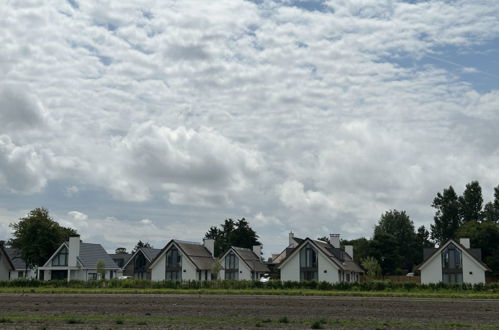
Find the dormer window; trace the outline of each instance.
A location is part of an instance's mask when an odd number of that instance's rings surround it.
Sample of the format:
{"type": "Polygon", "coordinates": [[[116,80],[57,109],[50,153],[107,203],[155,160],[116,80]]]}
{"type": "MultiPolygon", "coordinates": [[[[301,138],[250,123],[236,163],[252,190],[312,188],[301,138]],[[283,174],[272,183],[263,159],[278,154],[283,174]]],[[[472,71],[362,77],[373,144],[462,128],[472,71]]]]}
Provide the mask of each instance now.
{"type": "Polygon", "coordinates": [[[52,266],[67,266],[68,264],[68,249],[65,247],[63,247],[59,252],[52,260],[52,266]]]}

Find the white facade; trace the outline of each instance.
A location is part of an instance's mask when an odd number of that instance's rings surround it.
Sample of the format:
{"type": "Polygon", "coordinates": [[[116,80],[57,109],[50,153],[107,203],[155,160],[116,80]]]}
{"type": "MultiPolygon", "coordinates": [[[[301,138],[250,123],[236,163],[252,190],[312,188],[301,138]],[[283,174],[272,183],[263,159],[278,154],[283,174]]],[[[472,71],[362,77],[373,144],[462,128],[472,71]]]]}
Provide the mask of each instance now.
{"type": "MultiPolygon", "coordinates": [[[[426,260],[419,268],[421,272],[421,283],[426,284],[443,282],[444,281],[443,277],[442,256],[443,251],[452,243],[461,253],[462,269],[462,283],[474,284],[485,283],[485,273],[488,269],[474,257],[461,245],[451,240],[438,249],[437,249],[435,253],[426,260]]],[[[463,240],[463,242],[469,249],[469,241],[463,240]]]]}
{"type": "Polygon", "coordinates": [[[25,269],[15,269],[17,270],[12,270],[10,273],[10,279],[12,280],[20,278],[35,279],[37,274],[36,275],[36,271],[32,269],[28,269],[27,272],[25,269]]]}
{"type": "MultiPolygon", "coordinates": [[[[166,260],[168,251],[173,247],[176,247],[181,258],[181,276],[180,280],[185,281],[196,280],[200,280],[202,281],[211,279],[211,272],[207,270],[198,270],[196,266],[192,263],[188,256],[186,256],[182,250],[176,243],[172,241],[168,248],[163,251],[155,258],[150,266],[151,274],[151,281],[162,281],[166,280],[166,260]]],[[[211,243],[211,240],[205,240],[206,242],[211,243]]]]}
{"type": "MultiPolygon", "coordinates": [[[[239,269],[238,280],[252,280],[252,273],[249,267],[240,259],[239,260],[239,265],[238,263],[239,269]]],[[[224,269],[220,271],[220,279],[225,279],[225,269],[224,269]]],[[[220,260],[223,267],[225,264],[225,258],[220,260]]]]}

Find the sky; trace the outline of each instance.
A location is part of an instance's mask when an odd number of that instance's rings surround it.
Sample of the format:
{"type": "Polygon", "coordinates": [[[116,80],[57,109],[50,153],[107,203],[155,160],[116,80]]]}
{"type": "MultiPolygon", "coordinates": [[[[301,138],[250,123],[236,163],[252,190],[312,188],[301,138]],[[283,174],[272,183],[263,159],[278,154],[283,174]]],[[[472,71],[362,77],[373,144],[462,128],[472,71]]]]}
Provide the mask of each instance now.
{"type": "Polygon", "coordinates": [[[22,1],[0,1],[0,239],[12,237],[9,225],[37,207],[47,207],[55,220],[78,231],[85,242],[100,243],[110,252],[119,247],[133,248],[139,239],[161,249],[171,238],[200,242],[210,226],[221,224],[226,218],[246,218],[259,235],[265,256],[283,250],[290,230],[298,237],[317,237],[339,232],[342,238],[370,237],[381,214],[390,209],[406,210],[416,226],[432,224],[434,212],[430,204],[437,193],[452,184],[460,194],[470,180],[480,181],[485,201],[493,199],[493,188],[499,184],[499,1],[301,0],[174,0],[112,1],[74,0],[22,1]]]}

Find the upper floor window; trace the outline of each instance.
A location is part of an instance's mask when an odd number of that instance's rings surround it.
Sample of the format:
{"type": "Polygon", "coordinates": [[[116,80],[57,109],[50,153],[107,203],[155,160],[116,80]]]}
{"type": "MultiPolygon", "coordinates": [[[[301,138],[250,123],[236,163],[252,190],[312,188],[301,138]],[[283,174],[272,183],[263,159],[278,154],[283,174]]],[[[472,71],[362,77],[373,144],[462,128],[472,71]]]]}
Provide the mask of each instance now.
{"type": "Polygon", "coordinates": [[[300,280],[304,281],[305,280],[313,280],[318,281],[318,265],[317,252],[309,243],[305,247],[300,250],[300,280]]]}
{"type": "Polygon", "coordinates": [[[453,269],[457,270],[462,269],[462,253],[455,245],[451,243],[442,251],[442,268],[445,269],[449,269],[449,270],[453,269]]]}
{"type": "Polygon", "coordinates": [[[178,249],[174,246],[167,252],[166,257],[166,267],[169,268],[181,268],[182,266],[181,260],[181,256],[178,249]]]}
{"type": "Polygon", "coordinates": [[[238,259],[236,255],[232,252],[231,252],[226,256],[225,261],[225,269],[238,269],[238,259]]]}
{"type": "Polygon", "coordinates": [[[68,264],[68,249],[65,247],[63,247],[59,252],[52,260],[52,266],[67,266],[68,264]]]}

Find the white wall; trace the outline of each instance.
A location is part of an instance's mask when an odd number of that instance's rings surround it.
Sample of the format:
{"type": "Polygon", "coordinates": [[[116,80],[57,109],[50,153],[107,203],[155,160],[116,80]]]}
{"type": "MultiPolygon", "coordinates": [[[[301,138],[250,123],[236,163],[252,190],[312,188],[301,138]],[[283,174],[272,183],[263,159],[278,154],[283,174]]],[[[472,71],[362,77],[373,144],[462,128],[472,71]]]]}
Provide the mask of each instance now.
{"type": "Polygon", "coordinates": [[[442,272],[441,253],[438,253],[421,271],[421,284],[437,283],[442,282],[442,272]]]}
{"type": "Polygon", "coordinates": [[[319,252],[318,255],[318,280],[333,283],[339,282],[338,269],[334,264],[328,260],[319,252]]]}
{"type": "MultiPolygon", "coordinates": [[[[27,277],[25,274],[23,269],[23,276],[20,278],[25,278],[32,279],[36,278],[36,273],[33,269],[29,269],[28,272],[27,277]]],[[[10,278],[11,280],[19,278],[19,270],[15,270],[10,272],[10,278]]]]}
{"type": "MultiPolygon", "coordinates": [[[[179,248],[178,251],[182,258],[182,280],[199,280],[198,274],[195,267],[185,255],[184,256],[182,252],[179,248]]],[[[157,261],[154,266],[151,270],[151,281],[161,281],[165,280],[166,255],[167,250],[157,261]]],[[[202,276],[202,277],[204,281],[204,276],[202,276]]]]}
{"type": "Polygon", "coordinates": [[[166,254],[163,254],[156,262],[151,270],[151,280],[154,281],[163,281],[165,278],[166,257],[166,254]]]}
{"type": "Polygon", "coordinates": [[[239,260],[239,280],[252,280],[252,277],[250,268],[240,259],[239,260]]]}
{"type": "Polygon", "coordinates": [[[481,267],[474,261],[463,253],[462,255],[463,267],[463,282],[466,283],[476,284],[481,283],[485,283],[485,273],[481,267]]]}
{"type": "Polygon", "coordinates": [[[294,256],[289,259],[288,260],[285,265],[282,266],[281,271],[281,281],[300,281],[300,262],[299,253],[296,253],[294,256]]]}

